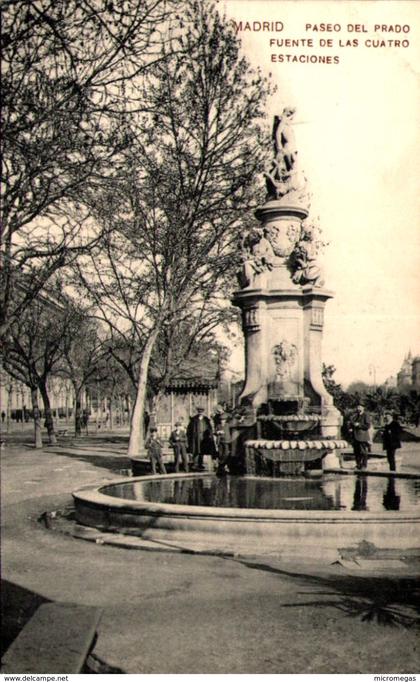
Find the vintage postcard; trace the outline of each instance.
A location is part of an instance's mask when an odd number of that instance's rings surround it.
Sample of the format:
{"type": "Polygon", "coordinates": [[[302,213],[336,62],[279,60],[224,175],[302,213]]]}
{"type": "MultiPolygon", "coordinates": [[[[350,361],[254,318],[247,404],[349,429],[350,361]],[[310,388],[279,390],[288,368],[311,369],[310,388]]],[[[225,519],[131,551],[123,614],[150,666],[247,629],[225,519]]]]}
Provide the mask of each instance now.
{"type": "Polygon", "coordinates": [[[268,675],[282,678],[356,675],[372,682],[415,682],[418,665],[420,418],[420,2],[407,0],[4,0],[2,11],[2,88],[3,216],[0,258],[0,407],[2,570],[2,680],[67,682],[85,674],[143,677],[153,675],[268,675]]]}

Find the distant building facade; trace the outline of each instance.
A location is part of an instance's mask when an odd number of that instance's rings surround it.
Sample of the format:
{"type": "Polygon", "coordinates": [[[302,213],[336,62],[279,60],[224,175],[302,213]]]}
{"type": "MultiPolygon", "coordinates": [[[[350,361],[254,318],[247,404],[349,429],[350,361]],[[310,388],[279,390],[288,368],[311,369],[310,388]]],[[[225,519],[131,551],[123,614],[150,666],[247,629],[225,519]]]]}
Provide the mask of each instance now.
{"type": "Polygon", "coordinates": [[[420,390],[420,355],[413,357],[410,350],[404,359],[400,370],[397,375],[397,390],[404,390],[411,389],[414,390],[420,390]]]}
{"type": "Polygon", "coordinates": [[[420,356],[416,356],[413,360],[412,365],[412,381],[413,389],[418,390],[420,390],[420,356]]]}

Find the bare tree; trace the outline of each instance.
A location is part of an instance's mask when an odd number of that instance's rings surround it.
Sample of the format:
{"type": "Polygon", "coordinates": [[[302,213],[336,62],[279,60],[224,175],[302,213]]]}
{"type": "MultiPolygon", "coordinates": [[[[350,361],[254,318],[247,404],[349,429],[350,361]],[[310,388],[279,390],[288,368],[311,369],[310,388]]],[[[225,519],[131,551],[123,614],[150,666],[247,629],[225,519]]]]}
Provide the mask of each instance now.
{"type": "Polygon", "coordinates": [[[38,390],[42,398],[45,420],[50,444],[56,443],[48,386],[49,381],[58,368],[63,355],[63,337],[72,330],[75,318],[73,309],[69,307],[61,296],[59,290],[53,290],[51,286],[49,291],[44,293],[42,297],[32,303],[16,321],[11,325],[3,360],[6,371],[14,378],[22,382],[30,388],[34,421],[35,437],[35,447],[42,448],[41,415],[38,399],[38,390]]]}
{"type": "Polygon", "coordinates": [[[75,409],[74,413],[75,425],[75,435],[80,437],[82,422],[82,395],[87,386],[94,381],[101,382],[107,377],[108,372],[106,363],[107,351],[108,346],[105,342],[104,336],[97,321],[89,317],[82,309],[73,316],[73,324],[67,330],[62,340],[63,346],[63,356],[58,371],[59,375],[70,380],[73,388],[75,399],[75,409]]]}
{"type": "Polygon", "coordinates": [[[193,2],[184,15],[184,27],[172,41],[184,48],[159,61],[145,78],[143,97],[148,99],[150,113],[138,117],[131,130],[132,143],[126,153],[124,170],[113,181],[107,200],[96,195],[92,203],[97,219],[108,227],[106,247],[80,262],[81,277],[100,314],[107,320],[115,336],[131,333],[140,351],[136,400],[132,416],[129,454],[138,454],[142,447],[142,425],[150,363],[157,343],[168,330],[196,329],[204,337],[226,313],[226,293],[231,290],[237,262],[237,245],[240,232],[248,218],[248,210],[255,197],[255,180],[264,163],[261,153],[263,134],[260,125],[269,88],[267,82],[240,56],[239,45],[234,32],[209,2],[193,2]]]}
{"type": "Polygon", "coordinates": [[[4,336],[11,324],[57,270],[96,243],[101,236],[81,201],[81,190],[87,186],[93,189],[107,181],[118,166],[120,154],[130,143],[128,122],[133,114],[144,106],[136,83],[153,64],[162,59],[161,45],[168,39],[171,0],[94,0],[4,0],[2,10],[2,201],[0,337],[4,336]],[[22,285],[20,277],[23,268],[27,281],[22,285]]]}

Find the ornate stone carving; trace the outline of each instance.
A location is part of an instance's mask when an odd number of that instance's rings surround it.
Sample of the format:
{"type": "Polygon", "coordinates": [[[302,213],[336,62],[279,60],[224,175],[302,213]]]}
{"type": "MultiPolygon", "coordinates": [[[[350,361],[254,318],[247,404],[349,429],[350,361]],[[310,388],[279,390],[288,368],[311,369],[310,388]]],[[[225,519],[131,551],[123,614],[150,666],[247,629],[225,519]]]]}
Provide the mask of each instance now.
{"type": "Polygon", "coordinates": [[[321,328],[323,327],[324,317],[324,312],[323,308],[319,308],[316,307],[312,308],[311,325],[312,327],[321,328]]]}
{"type": "Polygon", "coordinates": [[[275,369],[275,374],[272,381],[268,385],[268,393],[270,398],[278,399],[294,395],[298,392],[296,372],[296,364],[298,353],[296,345],[284,339],[272,348],[272,354],[274,359],[275,369]]]}
{"type": "Polygon", "coordinates": [[[295,110],[289,108],[285,108],[280,116],[275,115],[274,119],[272,136],[274,143],[274,158],[269,169],[265,174],[268,200],[276,200],[281,199],[287,195],[289,200],[294,202],[303,203],[308,201],[308,196],[306,190],[306,179],[301,171],[297,168],[297,152],[294,133],[291,125],[295,110]]]}
{"type": "Polygon", "coordinates": [[[281,342],[273,347],[272,352],[274,359],[275,365],[276,379],[283,381],[291,377],[291,370],[297,358],[297,349],[296,345],[284,339],[281,342]]]}
{"type": "Polygon", "coordinates": [[[244,313],[244,325],[246,329],[251,330],[256,330],[260,329],[260,321],[259,308],[256,306],[252,306],[254,307],[245,308],[244,313]]]}
{"type": "Polygon", "coordinates": [[[294,167],[297,161],[297,153],[294,132],[291,125],[293,117],[295,113],[295,109],[291,108],[284,108],[281,116],[274,115],[273,134],[275,158],[285,171],[290,172],[294,167]]]}
{"type": "Polygon", "coordinates": [[[293,223],[287,223],[284,221],[270,222],[265,229],[265,231],[269,240],[275,255],[279,257],[284,258],[291,254],[296,243],[299,231],[299,227],[293,223]]]}
{"type": "Polygon", "coordinates": [[[244,288],[252,286],[256,275],[265,271],[270,271],[284,261],[278,258],[273,248],[271,240],[267,239],[267,229],[256,228],[245,236],[240,245],[242,266],[238,274],[239,284],[244,288]]]}
{"type": "Polygon", "coordinates": [[[302,237],[295,247],[292,254],[293,282],[300,285],[311,284],[314,286],[322,287],[325,282],[322,269],[318,262],[318,249],[316,244],[308,233],[304,233],[302,237]]]}

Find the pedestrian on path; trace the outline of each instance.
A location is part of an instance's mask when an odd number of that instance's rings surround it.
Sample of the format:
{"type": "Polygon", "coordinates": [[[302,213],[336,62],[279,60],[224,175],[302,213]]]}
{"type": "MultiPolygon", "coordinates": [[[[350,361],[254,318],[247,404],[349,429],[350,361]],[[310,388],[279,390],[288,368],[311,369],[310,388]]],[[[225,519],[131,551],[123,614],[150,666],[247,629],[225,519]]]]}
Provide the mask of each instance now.
{"type": "Polygon", "coordinates": [[[390,470],[396,472],[395,455],[396,449],[401,448],[401,437],[402,427],[398,420],[398,415],[387,414],[385,415],[386,421],[382,434],[383,448],[386,452],[390,470]]]}
{"type": "Polygon", "coordinates": [[[363,405],[359,404],[356,409],[356,413],[351,421],[350,428],[353,442],[353,446],[356,463],[356,468],[359,470],[363,470],[367,468],[367,462],[369,450],[371,421],[368,414],[366,413],[363,405]]]}

